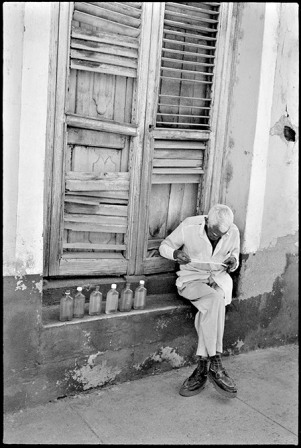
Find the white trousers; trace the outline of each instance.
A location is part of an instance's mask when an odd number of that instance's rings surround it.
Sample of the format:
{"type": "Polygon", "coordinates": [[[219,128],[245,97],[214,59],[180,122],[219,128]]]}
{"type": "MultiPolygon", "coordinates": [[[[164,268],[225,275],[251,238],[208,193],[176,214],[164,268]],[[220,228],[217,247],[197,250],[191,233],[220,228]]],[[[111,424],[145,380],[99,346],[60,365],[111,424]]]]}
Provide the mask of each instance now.
{"type": "Polygon", "coordinates": [[[223,353],[223,340],[225,320],[225,307],[224,292],[219,286],[214,283],[210,286],[207,284],[197,280],[196,281],[188,282],[178,289],[180,295],[190,300],[191,302],[198,310],[195,317],[195,326],[198,336],[198,345],[196,355],[205,357],[209,356],[213,356],[218,352],[223,353]]]}

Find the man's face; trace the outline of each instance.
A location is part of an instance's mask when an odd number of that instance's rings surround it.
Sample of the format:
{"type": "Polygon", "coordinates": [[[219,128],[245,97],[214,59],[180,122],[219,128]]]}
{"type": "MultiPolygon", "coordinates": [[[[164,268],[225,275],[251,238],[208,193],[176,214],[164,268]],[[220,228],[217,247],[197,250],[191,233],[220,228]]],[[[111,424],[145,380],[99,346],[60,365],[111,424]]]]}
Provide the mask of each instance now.
{"type": "Polygon", "coordinates": [[[207,234],[209,238],[210,239],[214,241],[218,240],[221,237],[227,233],[229,229],[227,231],[223,232],[222,233],[218,227],[218,226],[210,224],[210,223],[207,218],[206,220],[207,228],[207,234]]]}

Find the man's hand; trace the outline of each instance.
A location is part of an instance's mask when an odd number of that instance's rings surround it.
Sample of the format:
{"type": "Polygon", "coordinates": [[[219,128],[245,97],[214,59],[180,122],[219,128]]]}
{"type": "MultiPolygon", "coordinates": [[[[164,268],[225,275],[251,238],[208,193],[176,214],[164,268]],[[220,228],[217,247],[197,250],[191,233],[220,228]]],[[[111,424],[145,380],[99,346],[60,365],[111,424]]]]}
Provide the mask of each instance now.
{"type": "Polygon", "coordinates": [[[228,273],[234,271],[237,264],[237,261],[235,257],[234,256],[230,256],[224,261],[223,261],[227,266],[226,270],[228,273]]]}
{"type": "Polygon", "coordinates": [[[191,260],[190,258],[184,251],[180,250],[175,250],[173,254],[174,259],[181,265],[182,264],[186,264],[190,262],[191,260]]]}

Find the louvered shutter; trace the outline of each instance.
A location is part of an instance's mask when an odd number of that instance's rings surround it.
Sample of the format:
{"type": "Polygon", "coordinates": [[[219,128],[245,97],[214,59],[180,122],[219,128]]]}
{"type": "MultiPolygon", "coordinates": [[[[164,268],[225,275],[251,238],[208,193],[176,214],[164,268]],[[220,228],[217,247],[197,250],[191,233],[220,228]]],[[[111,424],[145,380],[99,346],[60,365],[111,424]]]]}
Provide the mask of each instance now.
{"type": "Polygon", "coordinates": [[[160,257],[158,248],[162,240],[168,235],[187,217],[199,213],[201,208],[207,157],[210,140],[210,120],[212,108],[216,49],[218,36],[220,3],[212,2],[165,2],[162,14],[161,40],[156,51],[160,52],[159,69],[154,80],[154,89],[157,93],[157,99],[153,109],[149,108],[148,114],[149,120],[155,125],[149,134],[148,148],[151,154],[144,164],[152,166],[150,183],[146,200],[148,204],[147,241],[144,247],[144,257],[136,266],[143,265],[140,271],[148,274],[173,270],[177,267],[174,262],[160,257]]]}
{"type": "Polygon", "coordinates": [[[211,94],[212,90],[219,13],[219,3],[197,2],[166,2],[165,6],[160,78],[159,97],[156,121],[156,127],[161,128],[184,129],[199,129],[208,130],[210,125],[211,94]]]}
{"type": "Polygon", "coordinates": [[[137,136],[137,125],[133,123],[132,109],[135,95],[141,27],[142,3],[88,2],[74,2],[71,20],[68,83],[65,112],[66,128],[66,139],[64,171],[64,204],[62,220],[62,233],[61,254],[58,275],[91,275],[126,274],[128,262],[126,255],[129,223],[130,158],[131,138],[137,136]]]}

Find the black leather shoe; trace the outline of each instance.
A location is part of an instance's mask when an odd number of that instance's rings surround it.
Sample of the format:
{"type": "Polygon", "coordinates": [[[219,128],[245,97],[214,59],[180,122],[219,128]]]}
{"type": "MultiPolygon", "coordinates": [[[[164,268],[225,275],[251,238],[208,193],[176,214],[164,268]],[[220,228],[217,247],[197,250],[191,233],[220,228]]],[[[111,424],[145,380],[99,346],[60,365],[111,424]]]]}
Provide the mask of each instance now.
{"type": "Polygon", "coordinates": [[[222,365],[220,354],[210,358],[211,360],[208,375],[210,381],[218,392],[222,395],[227,398],[235,398],[237,395],[237,389],[234,381],[230,378],[228,374],[222,365]]]}
{"type": "Polygon", "coordinates": [[[179,392],[180,395],[187,397],[195,395],[201,392],[204,388],[207,381],[207,367],[208,361],[204,359],[199,359],[197,368],[194,371],[190,377],[185,380],[179,392]]]}

